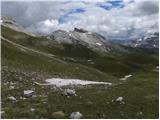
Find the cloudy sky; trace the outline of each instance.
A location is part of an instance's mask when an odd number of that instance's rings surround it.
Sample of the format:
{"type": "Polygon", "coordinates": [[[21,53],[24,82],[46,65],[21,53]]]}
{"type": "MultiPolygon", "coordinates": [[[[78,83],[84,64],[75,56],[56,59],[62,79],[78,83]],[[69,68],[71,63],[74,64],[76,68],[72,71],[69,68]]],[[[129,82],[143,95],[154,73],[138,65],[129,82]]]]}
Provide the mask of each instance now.
{"type": "Polygon", "coordinates": [[[2,7],[1,11],[2,15],[9,16],[15,19],[18,23],[23,25],[28,29],[36,33],[49,34],[58,29],[71,30],[75,27],[82,28],[91,31],[97,32],[103,35],[109,39],[133,39],[142,36],[147,33],[158,31],[158,16],[159,6],[158,0],[56,0],[50,1],[32,1],[28,2],[16,1],[2,1],[2,7]]]}

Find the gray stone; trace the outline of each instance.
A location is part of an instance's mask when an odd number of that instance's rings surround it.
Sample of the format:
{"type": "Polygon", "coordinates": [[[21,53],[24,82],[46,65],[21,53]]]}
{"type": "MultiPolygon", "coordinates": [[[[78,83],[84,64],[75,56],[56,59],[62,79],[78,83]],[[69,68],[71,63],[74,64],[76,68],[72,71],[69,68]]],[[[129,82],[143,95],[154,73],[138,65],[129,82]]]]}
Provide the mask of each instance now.
{"type": "Polygon", "coordinates": [[[30,108],[30,111],[33,112],[36,110],[34,108],[30,108]]]}
{"type": "Polygon", "coordinates": [[[70,116],[71,119],[79,119],[83,117],[83,115],[79,112],[72,112],[70,116]]]}
{"type": "Polygon", "coordinates": [[[13,101],[17,101],[15,97],[13,96],[11,96],[6,99],[13,101]]]}
{"type": "Polygon", "coordinates": [[[76,91],[71,89],[67,89],[64,91],[64,95],[69,96],[76,96],[76,91]]]}
{"type": "Polygon", "coordinates": [[[34,92],[33,90],[24,90],[23,95],[25,97],[32,97],[32,96],[34,92]]]}

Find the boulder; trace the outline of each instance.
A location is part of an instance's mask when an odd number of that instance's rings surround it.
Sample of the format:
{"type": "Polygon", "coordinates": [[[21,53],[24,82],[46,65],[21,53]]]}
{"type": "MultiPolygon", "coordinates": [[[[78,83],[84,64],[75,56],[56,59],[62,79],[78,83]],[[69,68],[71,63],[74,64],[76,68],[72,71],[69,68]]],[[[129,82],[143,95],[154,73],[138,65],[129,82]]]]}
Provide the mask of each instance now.
{"type": "Polygon", "coordinates": [[[17,101],[15,97],[13,96],[11,96],[6,99],[13,101],[17,101]]]}
{"type": "Polygon", "coordinates": [[[76,91],[71,89],[67,89],[64,91],[64,95],[69,96],[76,96],[76,91]]]}
{"type": "Polygon", "coordinates": [[[32,96],[34,93],[34,91],[32,90],[24,90],[23,92],[23,96],[26,97],[32,97],[32,96]]]}
{"type": "Polygon", "coordinates": [[[118,97],[116,100],[116,102],[119,102],[123,101],[123,97],[118,97]]]}
{"type": "Polygon", "coordinates": [[[120,104],[125,104],[125,103],[123,99],[123,97],[119,97],[116,99],[116,103],[117,102],[120,104]]]}
{"type": "Polygon", "coordinates": [[[79,112],[72,112],[70,116],[71,119],[79,119],[83,117],[83,115],[79,112]]]}

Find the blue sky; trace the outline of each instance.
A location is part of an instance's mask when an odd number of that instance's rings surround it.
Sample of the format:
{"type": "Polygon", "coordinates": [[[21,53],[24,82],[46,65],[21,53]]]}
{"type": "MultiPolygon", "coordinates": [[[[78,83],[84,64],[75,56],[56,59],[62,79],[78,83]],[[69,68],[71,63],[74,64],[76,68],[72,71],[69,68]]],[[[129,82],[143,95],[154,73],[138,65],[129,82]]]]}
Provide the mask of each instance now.
{"type": "MultiPolygon", "coordinates": [[[[61,16],[58,20],[60,23],[61,24],[65,23],[66,22],[68,17],[70,16],[68,15],[81,13],[85,12],[85,9],[83,8],[73,8],[75,9],[70,9],[68,12],[61,16]]],[[[69,20],[69,19],[68,18],[68,20],[69,20]]]]}
{"type": "Polygon", "coordinates": [[[104,36],[108,39],[134,39],[151,32],[159,31],[158,30],[159,23],[158,18],[158,0],[55,0],[44,2],[46,1],[40,2],[31,0],[33,2],[2,2],[2,15],[10,16],[14,18],[19,23],[23,25],[28,29],[36,33],[49,34],[56,30],[60,29],[67,30],[72,30],[76,27],[82,28],[91,31],[99,33],[104,36]]]}
{"type": "MultiPolygon", "coordinates": [[[[113,1],[112,0],[108,1],[99,3],[96,3],[95,6],[102,8],[108,11],[109,10],[115,8],[122,8],[126,5],[123,3],[123,0],[115,0],[113,1]]],[[[87,10],[84,8],[73,8],[75,9],[71,9],[65,14],[59,18],[59,22],[62,23],[66,22],[66,21],[70,19],[66,19],[72,14],[76,14],[83,13],[87,10]]],[[[132,0],[130,1],[128,2],[130,3],[135,1],[132,0]]]]}

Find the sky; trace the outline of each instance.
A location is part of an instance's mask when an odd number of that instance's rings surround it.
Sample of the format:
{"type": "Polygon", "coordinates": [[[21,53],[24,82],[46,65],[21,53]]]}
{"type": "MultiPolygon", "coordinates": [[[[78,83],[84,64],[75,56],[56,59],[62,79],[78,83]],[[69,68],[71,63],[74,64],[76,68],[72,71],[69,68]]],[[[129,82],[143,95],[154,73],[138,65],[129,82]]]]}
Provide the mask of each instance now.
{"type": "Polygon", "coordinates": [[[1,12],[2,16],[10,16],[20,24],[24,26],[29,30],[35,33],[50,34],[56,30],[60,29],[69,31],[74,29],[74,27],[86,29],[86,30],[96,32],[104,36],[108,39],[117,39],[121,40],[126,39],[136,39],[146,34],[158,31],[159,21],[158,23],[159,5],[158,0],[58,0],[42,1],[34,0],[26,2],[24,1],[7,1],[3,0],[1,4],[1,12]]]}

